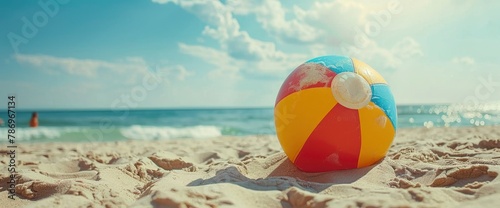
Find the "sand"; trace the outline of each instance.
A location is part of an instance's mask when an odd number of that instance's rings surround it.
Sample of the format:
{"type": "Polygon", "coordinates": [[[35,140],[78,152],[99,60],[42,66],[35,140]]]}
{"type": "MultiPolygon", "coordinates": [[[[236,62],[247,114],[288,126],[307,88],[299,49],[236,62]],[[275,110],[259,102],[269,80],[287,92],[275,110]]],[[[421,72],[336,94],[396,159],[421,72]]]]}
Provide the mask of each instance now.
{"type": "Polygon", "coordinates": [[[212,139],[199,139],[163,141],[131,141],[100,143],[67,143],[19,144],[17,152],[16,200],[8,199],[7,151],[3,143],[1,150],[0,207],[500,207],[500,180],[497,176],[500,172],[500,127],[479,127],[474,128],[452,128],[406,129],[400,130],[386,158],[372,166],[359,169],[321,173],[305,173],[296,169],[285,156],[275,136],[250,136],[242,138],[225,137],[212,139]]]}

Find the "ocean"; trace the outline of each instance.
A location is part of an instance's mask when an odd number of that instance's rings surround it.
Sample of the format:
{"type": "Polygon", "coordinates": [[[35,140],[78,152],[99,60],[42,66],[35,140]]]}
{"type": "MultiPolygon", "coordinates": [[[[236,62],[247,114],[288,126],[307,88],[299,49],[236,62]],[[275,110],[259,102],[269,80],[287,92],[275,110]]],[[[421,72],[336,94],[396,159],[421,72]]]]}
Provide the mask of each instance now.
{"type": "MultiPolygon", "coordinates": [[[[62,141],[81,142],[126,140],[130,139],[149,140],[193,138],[211,138],[221,136],[239,136],[252,135],[275,134],[273,108],[238,108],[233,109],[175,109],[153,110],[57,110],[46,110],[38,111],[40,127],[30,129],[28,125],[31,115],[31,111],[16,112],[16,129],[15,136],[17,142],[35,142],[62,141]]],[[[408,128],[423,127],[427,128],[457,126],[473,126],[500,125],[500,104],[485,104],[474,107],[470,107],[459,105],[398,105],[398,128],[408,128]]],[[[7,112],[3,111],[0,116],[5,123],[0,127],[1,143],[7,142],[8,129],[6,125],[7,119],[7,112]]]]}

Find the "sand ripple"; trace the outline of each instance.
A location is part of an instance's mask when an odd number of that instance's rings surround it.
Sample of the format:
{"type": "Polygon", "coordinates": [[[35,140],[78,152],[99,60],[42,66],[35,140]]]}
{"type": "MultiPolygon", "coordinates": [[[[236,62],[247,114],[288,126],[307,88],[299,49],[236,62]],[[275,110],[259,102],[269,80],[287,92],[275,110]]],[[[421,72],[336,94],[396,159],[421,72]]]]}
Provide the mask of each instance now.
{"type": "MultiPolygon", "coordinates": [[[[208,140],[134,141],[103,143],[90,143],[20,144],[17,183],[15,190],[19,197],[16,201],[7,200],[7,183],[10,178],[4,170],[0,176],[0,199],[6,206],[51,207],[268,207],[500,207],[500,178],[500,131],[497,126],[476,128],[401,129],[386,158],[372,166],[360,169],[320,173],[305,173],[298,170],[289,161],[281,150],[277,139],[273,136],[252,136],[245,138],[221,138],[208,140]]],[[[2,154],[2,168],[6,162],[5,154],[2,154]]]]}

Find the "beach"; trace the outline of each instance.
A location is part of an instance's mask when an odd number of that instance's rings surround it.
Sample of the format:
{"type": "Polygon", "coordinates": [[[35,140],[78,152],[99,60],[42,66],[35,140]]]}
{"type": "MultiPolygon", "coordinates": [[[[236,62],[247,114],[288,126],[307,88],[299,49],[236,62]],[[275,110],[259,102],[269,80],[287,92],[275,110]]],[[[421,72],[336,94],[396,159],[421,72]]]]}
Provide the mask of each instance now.
{"type": "Polygon", "coordinates": [[[9,199],[9,187],[10,175],[7,169],[9,153],[4,144],[0,149],[2,168],[0,179],[0,201],[3,207],[500,207],[500,149],[500,128],[496,126],[477,127],[400,128],[386,157],[374,165],[358,169],[317,173],[306,173],[299,170],[289,161],[283,152],[275,135],[225,136],[210,139],[140,140],[105,142],[69,142],[19,143],[16,151],[15,200],[9,199]]]}
{"type": "Polygon", "coordinates": [[[334,0],[290,1],[184,0],[98,1],[38,0],[34,1],[0,1],[0,33],[4,36],[0,56],[0,160],[0,208],[116,208],[216,208],[220,207],[253,208],[391,207],[412,208],[500,207],[500,61],[497,47],[500,40],[500,1],[402,1],[334,0]]]}

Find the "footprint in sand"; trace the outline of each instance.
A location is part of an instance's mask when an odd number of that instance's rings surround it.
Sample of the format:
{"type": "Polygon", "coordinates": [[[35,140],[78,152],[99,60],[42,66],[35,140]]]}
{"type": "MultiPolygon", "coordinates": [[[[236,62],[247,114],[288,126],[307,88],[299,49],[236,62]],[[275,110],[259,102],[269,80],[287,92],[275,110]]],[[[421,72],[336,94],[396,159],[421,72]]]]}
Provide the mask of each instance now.
{"type": "Polygon", "coordinates": [[[417,188],[425,186],[438,188],[441,187],[450,187],[459,192],[466,194],[475,194],[476,190],[495,179],[498,175],[498,173],[493,171],[489,171],[489,167],[485,165],[475,165],[471,166],[458,168],[442,168],[435,170],[430,170],[426,171],[413,169],[406,167],[395,168],[395,172],[397,177],[392,180],[389,184],[391,187],[404,189],[417,188]]]}
{"type": "Polygon", "coordinates": [[[436,176],[432,184],[429,185],[432,187],[443,187],[452,186],[459,187],[480,188],[481,186],[480,184],[488,183],[497,177],[498,173],[492,171],[488,171],[488,166],[482,165],[468,167],[458,168],[442,169],[437,171],[436,176]]]}
{"type": "Polygon", "coordinates": [[[196,168],[192,162],[189,162],[174,154],[169,152],[158,152],[148,157],[148,158],[156,164],[156,165],[165,170],[184,170],[189,172],[193,172],[196,171],[196,168]]]}

